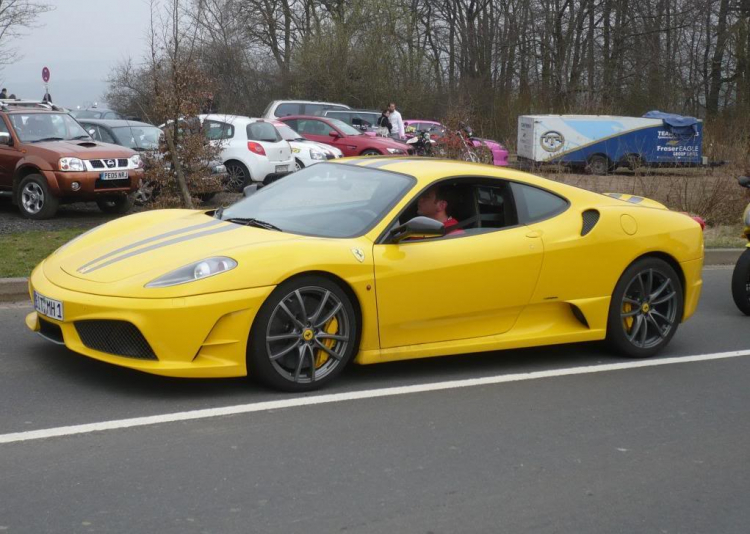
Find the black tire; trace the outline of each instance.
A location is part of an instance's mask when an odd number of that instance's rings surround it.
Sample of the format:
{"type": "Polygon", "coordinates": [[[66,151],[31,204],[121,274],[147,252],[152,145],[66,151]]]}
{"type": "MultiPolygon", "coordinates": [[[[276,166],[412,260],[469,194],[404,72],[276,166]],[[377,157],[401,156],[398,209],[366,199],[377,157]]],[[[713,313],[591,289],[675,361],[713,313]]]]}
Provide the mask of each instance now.
{"type": "Polygon", "coordinates": [[[615,288],[609,308],[607,335],[607,340],[614,350],[626,357],[643,358],[653,356],[667,345],[676,331],[682,319],[684,302],[683,289],[678,275],[668,263],[658,258],[643,258],[635,262],[625,270],[615,288]]]}
{"type": "Polygon", "coordinates": [[[304,169],[305,167],[304,163],[298,159],[295,159],[295,172],[299,170],[304,169]]]}
{"type": "Polygon", "coordinates": [[[133,207],[133,202],[129,195],[115,195],[111,196],[100,197],[96,198],[96,202],[99,208],[103,213],[115,215],[119,215],[127,213],[133,207]]]}
{"type": "Polygon", "coordinates": [[[261,306],[250,333],[247,354],[248,374],[266,385],[283,391],[296,392],[308,391],[324,387],[334,380],[340,374],[356,353],[359,341],[359,320],[352,302],[343,289],[329,279],[320,276],[306,275],[288,281],[278,286],[261,306]],[[327,344],[327,350],[322,348],[320,340],[327,344]]]}
{"type": "Polygon", "coordinates": [[[610,164],[609,159],[605,156],[596,154],[590,157],[587,163],[586,170],[588,174],[597,175],[607,175],[610,170],[610,164]]]}
{"type": "Polygon", "coordinates": [[[25,218],[37,220],[47,219],[53,217],[56,213],[60,204],[60,200],[52,194],[46,179],[42,176],[38,174],[30,174],[21,180],[16,193],[16,198],[20,213],[25,218]]]}
{"type": "Polygon", "coordinates": [[[378,156],[382,155],[380,152],[374,149],[366,149],[368,150],[364,150],[361,154],[363,156],[378,156]]]}
{"type": "Polygon", "coordinates": [[[733,299],[739,310],[746,315],[750,315],[750,249],[745,249],[736,263],[732,276],[731,287],[733,299]]]}
{"type": "Polygon", "coordinates": [[[137,206],[144,206],[149,204],[154,201],[159,192],[157,182],[145,183],[141,180],[139,184],[139,188],[134,192],[131,195],[132,202],[137,206]]]}
{"type": "Polygon", "coordinates": [[[252,178],[249,171],[245,165],[239,162],[228,162],[225,164],[227,172],[227,181],[226,190],[230,192],[242,192],[244,188],[252,183],[252,178]]]}

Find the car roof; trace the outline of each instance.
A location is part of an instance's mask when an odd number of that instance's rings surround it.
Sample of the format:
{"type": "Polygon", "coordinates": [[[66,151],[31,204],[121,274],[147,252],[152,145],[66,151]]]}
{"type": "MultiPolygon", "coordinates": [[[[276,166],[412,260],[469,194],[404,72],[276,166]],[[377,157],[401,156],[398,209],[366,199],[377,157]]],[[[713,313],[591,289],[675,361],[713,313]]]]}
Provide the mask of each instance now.
{"type": "Polygon", "coordinates": [[[83,118],[78,120],[79,122],[106,126],[112,128],[129,126],[142,127],[157,127],[153,125],[148,123],[137,121],[114,119],[97,119],[83,118]]]}
{"type": "Polygon", "coordinates": [[[272,102],[276,104],[289,103],[315,104],[334,105],[343,106],[350,110],[350,108],[348,105],[340,103],[331,102],[323,101],[301,100],[276,100],[272,102]]]}
{"type": "Polygon", "coordinates": [[[381,112],[382,111],[363,109],[348,109],[346,110],[326,110],[322,113],[353,113],[351,112],[358,113],[373,113],[380,114],[381,112]]]}
{"type": "Polygon", "coordinates": [[[257,118],[237,115],[221,114],[202,114],[198,116],[201,121],[210,120],[235,124],[241,123],[242,124],[250,124],[256,122],[270,122],[277,119],[273,119],[257,118]]]}

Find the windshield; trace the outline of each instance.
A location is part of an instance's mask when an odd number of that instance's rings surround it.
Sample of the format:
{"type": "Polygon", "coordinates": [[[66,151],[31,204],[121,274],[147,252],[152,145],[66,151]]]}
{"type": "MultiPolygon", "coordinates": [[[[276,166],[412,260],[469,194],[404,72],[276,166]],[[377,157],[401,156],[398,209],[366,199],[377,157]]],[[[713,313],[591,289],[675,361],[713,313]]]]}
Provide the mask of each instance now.
{"type": "Polygon", "coordinates": [[[75,112],[75,117],[83,119],[101,119],[103,112],[91,110],[82,110],[75,112]]]}
{"type": "Polygon", "coordinates": [[[162,132],[159,128],[151,126],[125,126],[112,128],[112,130],[117,140],[118,144],[125,146],[132,149],[141,150],[155,150],[159,148],[159,142],[162,132]]]}
{"type": "Polygon", "coordinates": [[[51,113],[12,113],[8,115],[18,136],[22,142],[33,142],[45,140],[60,140],[89,139],[89,135],[76,120],[66,113],[55,114],[51,113]]]}
{"type": "Polygon", "coordinates": [[[281,136],[283,140],[289,141],[298,140],[305,140],[302,136],[286,124],[279,122],[272,123],[281,136]]]}
{"type": "Polygon", "coordinates": [[[396,173],[342,164],[319,163],[288,175],[224,210],[221,217],[225,220],[234,218],[255,219],[271,224],[286,232],[319,237],[341,238],[359,236],[368,231],[386,215],[416,181],[413,177],[396,173]]]}
{"type": "Polygon", "coordinates": [[[361,131],[338,119],[328,118],[329,122],[335,127],[339,130],[346,135],[353,135],[351,136],[359,135],[363,135],[361,131]]]}

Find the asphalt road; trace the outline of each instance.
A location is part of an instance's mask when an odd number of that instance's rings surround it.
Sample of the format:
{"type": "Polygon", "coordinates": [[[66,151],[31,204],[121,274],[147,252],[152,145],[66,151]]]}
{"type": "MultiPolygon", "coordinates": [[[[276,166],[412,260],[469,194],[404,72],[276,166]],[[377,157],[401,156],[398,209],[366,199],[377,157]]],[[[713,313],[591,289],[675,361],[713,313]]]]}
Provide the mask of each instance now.
{"type": "MultiPolygon", "coordinates": [[[[0,444],[0,532],[26,533],[131,532],[188,533],[278,532],[283,533],[629,533],[747,533],[750,522],[750,356],[710,360],[672,360],[681,357],[750,349],[749,319],[739,314],[731,300],[728,269],[706,269],[704,294],[696,316],[680,328],[668,349],[658,357],[666,364],[563,376],[564,369],[631,362],[611,355],[596,343],[350,368],[334,387],[308,397],[438,382],[549,371],[552,376],[520,381],[342,401],[0,444]]],[[[193,410],[290,399],[289,395],[265,390],[245,379],[188,381],[149,376],[92,361],[52,345],[25,330],[22,320],[29,306],[0,306],[0,435],[193,410]]]]}

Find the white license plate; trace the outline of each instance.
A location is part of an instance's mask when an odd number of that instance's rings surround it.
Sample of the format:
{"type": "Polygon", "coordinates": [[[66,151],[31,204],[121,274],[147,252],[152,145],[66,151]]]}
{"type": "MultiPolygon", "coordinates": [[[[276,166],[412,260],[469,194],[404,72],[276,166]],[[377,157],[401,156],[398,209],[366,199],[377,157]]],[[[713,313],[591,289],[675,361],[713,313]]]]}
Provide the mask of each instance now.
{"type": "Polygon", "coordinates": [[[286,165],[277,165],[276,168],[276,172],[278,173],[283,172],[287,172],[288,170],[288,166],[286,165]]]}
{"type": "Polygon", "coordinates": [[[63,307],[63,303],[59,301],[46,297],[34,291],[34,306],[36,311],[42,315],[55,319],[62,322],[64,318],[63,307]]]}
{"type": "Polygon", "coordinates": [[[110,172],[100,172],[100,180],[113,180],[128,179],[128,171],[112,171],[110,172]]]}

